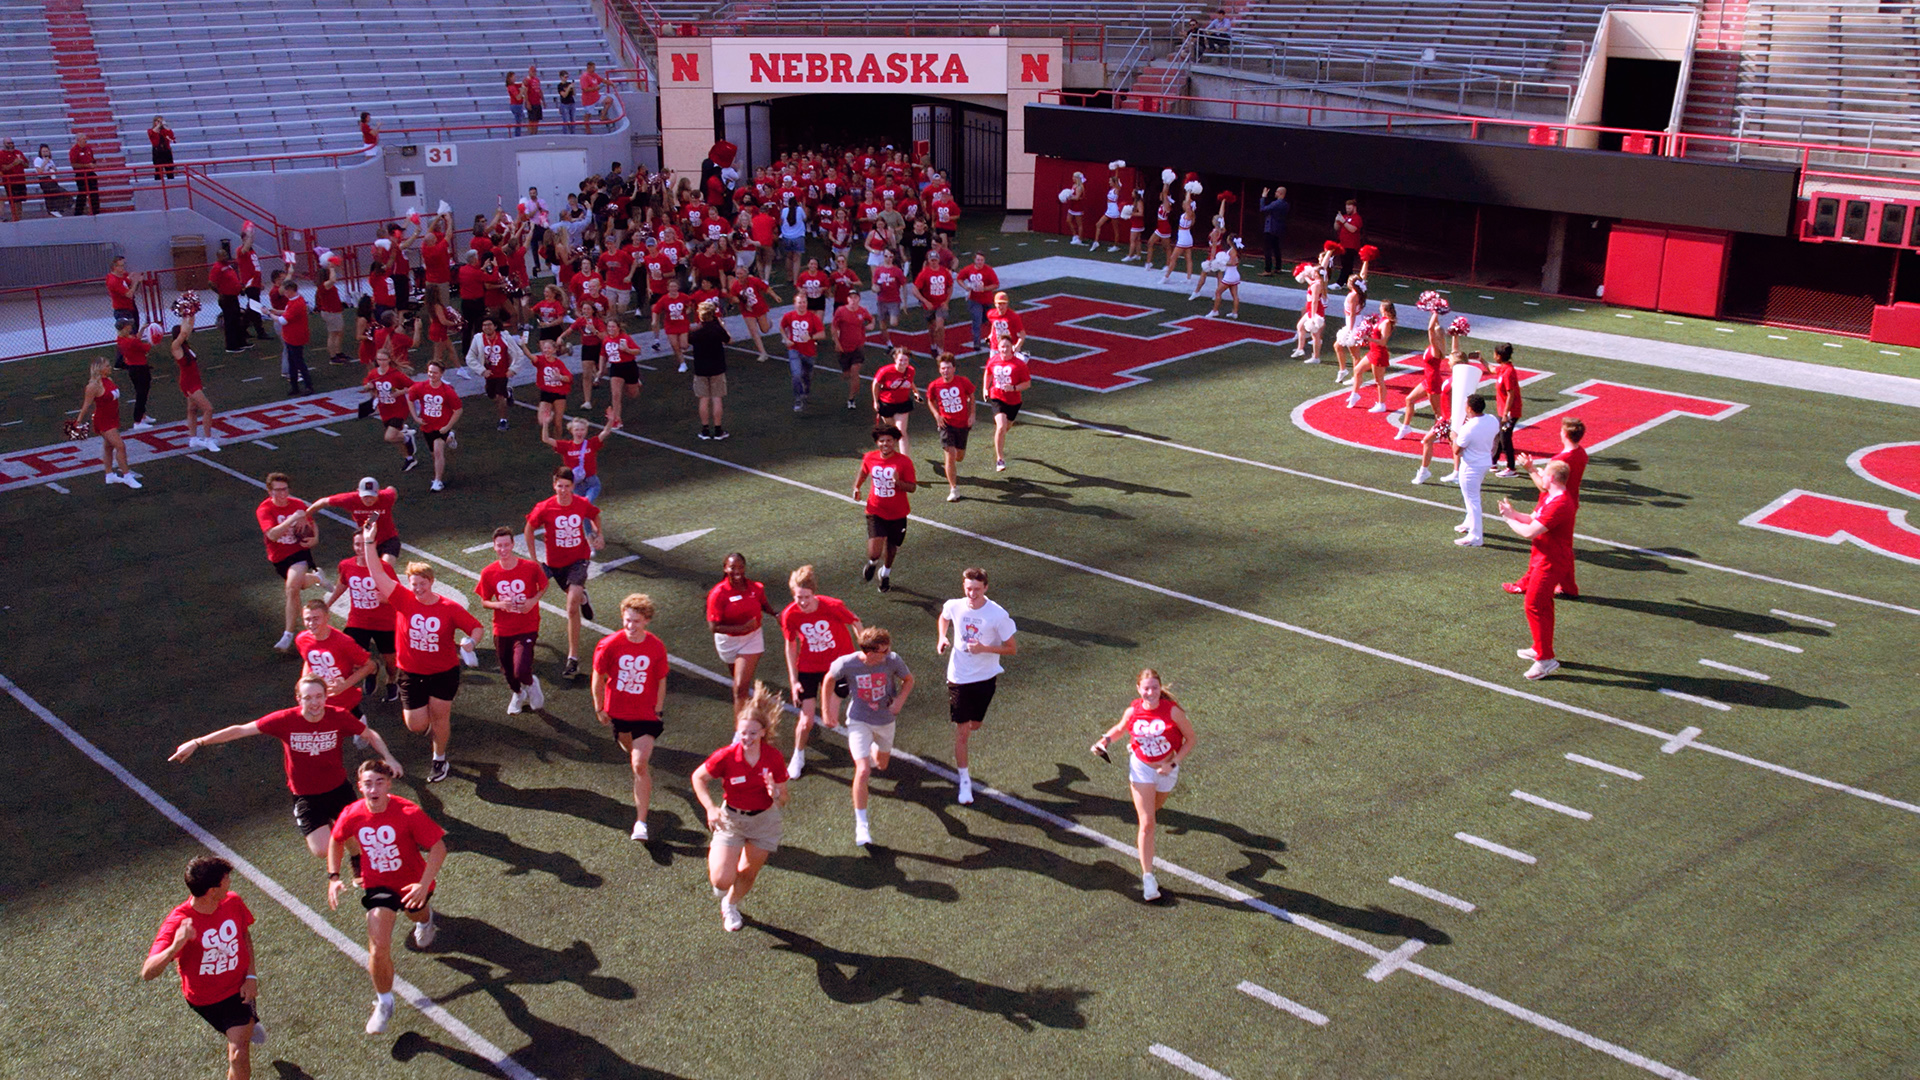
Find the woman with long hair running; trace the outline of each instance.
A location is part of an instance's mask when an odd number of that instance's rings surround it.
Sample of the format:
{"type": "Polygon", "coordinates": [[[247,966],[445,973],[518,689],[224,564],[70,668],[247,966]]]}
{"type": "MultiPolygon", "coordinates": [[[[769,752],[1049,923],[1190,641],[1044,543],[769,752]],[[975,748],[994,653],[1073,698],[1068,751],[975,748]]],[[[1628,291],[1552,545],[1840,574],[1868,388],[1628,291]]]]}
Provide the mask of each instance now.
{"type": "Polygon", "coordinates": [[[1164,690],[1160,676],[1154,668],[1142,669],[1137,682],[1138,696],[1123,714],[1121,720],[1090,747],[1093,753],[1106,759],[1108,743],[1124,734],[1129,737],[1129,785],[1138,820],[1137,847],[1142,876],[1143,899],[1151,902],[1161,895],[1153,870],[1157,816],[1177,783],[1181,762],[1191,753],[1196,741],[1195,731],[1183,708],[1164,690]]]}
{"type": "Polygon", "coordinates": [[[778,849],[782,833],[781,813],[788,800],[788,775],[778,747],[773,742],[774,725],[782,710],[781,698],[763,683],[755,683],[749,698],[736,710],[735,740],[711,754],[692,774],[693,790],[705,810],[712,837],[709,853],[709,880],[715,896],[719,898],[724,929],[738,932],[745,924],[739,907],[770,855],[778,849]],[[718,779],[722,796],[717,800],[709,784],[718,779]]]}
{"type": "Polygon", "coordinates": [[[91,430],[102,439],[102,460],[106,484],[120,484],[136,489],[143,487],[129,466],[125,443],[119,432],[120,412],[120,391],[112,375],[113,362],[110,358],[102,357],[92,361],[80,409],[74,426],[84,431],[91,419],[91,430]]]}

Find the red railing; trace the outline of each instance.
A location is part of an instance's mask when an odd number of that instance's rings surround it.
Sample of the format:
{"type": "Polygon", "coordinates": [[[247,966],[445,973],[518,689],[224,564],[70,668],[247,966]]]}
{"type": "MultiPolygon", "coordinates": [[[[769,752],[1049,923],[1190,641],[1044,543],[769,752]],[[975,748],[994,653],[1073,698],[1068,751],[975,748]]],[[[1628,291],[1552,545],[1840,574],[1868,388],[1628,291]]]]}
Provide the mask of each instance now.
{"type": "MultiPolygon", "coordinates": [[[[105,267],[100,277],[36,286],[0,289],[0,361],[9,361],[69,350],[112,347],[116,328],[104,282],[105,267]],[[32,321],[22,317],[29,308],[33,313],[32,321]]],[[[199,291],[204,305],[200,323],[210,327],[217,310],[217,300],[207,284],[211,263],[158,268],[138,284],[135,295],[143,322],[172,323],[169,307],[182,291],[199,291]]],[[[283,262],[280,254],[261,254],[263,276],[283,262]]]]}

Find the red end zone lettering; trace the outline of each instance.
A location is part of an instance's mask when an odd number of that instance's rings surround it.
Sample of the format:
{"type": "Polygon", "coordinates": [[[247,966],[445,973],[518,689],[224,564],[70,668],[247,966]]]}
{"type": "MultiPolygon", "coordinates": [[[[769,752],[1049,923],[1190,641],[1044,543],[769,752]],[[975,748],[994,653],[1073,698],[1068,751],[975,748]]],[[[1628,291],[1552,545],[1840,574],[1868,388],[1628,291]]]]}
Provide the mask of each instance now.
{"type": "Polygon", "coordinates": [[[1868,481],[1911,496],[1920,497],[1920,442],[1882,443],[1863,448],[1849,456],[1846,463],[1857,474],[1868,481]]]}
{"type": "MultiPolygon", "coordinates": [[[[1137,320],[1166,314],[1160,309],[1057,293],[1031,302],[1019,309],[1028,339],[1079,348],[1078,354],[1056,359],[1033,357],[1028,366],[1035,380],[1106,392],[1149,381],[1135,372],[1246,342],[1277,345],[1292,338],[1291,331],[1198,316],[1185,316],[1152,325],[1164,331],[1152,336],[1130,334],[1078,324],[1093,318],[1137,320]]],[[[947,348],[961,352],[972,338],[964,311],[954,306],[958,324],[947,327],[947,348]]],[[[893,334],[893,341],[920,352],[927,352],[927,333],[893,334]]]]}
{"type": "Polygon", "coordinates": [[[1741,521],[1743,525],[1835,545],[1850,543],[1889,558],[1920,566],[1920,531],[1907,524],[1905,510],[1794,489],[1741,521]]]}

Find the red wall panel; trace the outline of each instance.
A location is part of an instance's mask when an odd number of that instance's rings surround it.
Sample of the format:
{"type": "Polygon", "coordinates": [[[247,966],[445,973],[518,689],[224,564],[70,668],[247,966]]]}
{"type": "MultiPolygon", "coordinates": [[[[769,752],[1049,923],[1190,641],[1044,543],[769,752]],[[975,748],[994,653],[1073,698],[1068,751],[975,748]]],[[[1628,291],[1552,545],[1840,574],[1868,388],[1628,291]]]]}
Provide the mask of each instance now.
{"type": "Polygon", "coordinates": [[[1658,308],[1663,311],[1713,318],[1719,316],[1730,259],[1732,237],[1729,233],[1674,229],[1667,234],[1659,286],[1658,308]]]}
{"type": "Polygon", "coordinates": [[[1604,283],[1604,300],[1613,305],[1653,309],[1659,306],[1661,281],[1668,230],[1664,227],[1623,222],[1614,225],[1610,233],[1604,283]]]}

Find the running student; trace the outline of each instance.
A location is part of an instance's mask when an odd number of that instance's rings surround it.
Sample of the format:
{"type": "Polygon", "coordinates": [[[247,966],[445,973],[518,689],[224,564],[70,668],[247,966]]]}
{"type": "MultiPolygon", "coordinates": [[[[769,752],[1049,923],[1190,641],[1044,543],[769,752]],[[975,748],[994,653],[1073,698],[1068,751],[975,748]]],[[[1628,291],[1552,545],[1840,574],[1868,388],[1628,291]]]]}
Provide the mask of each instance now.
{"type": "Polygon", "coordinates": [[[155,979],[171,965],[178,968],[182,994],[190,1007],[227,1040],[227,1080],[244,1080],[251,1076],[251,1045],[264,1045],[268,1035],[256,1012],[258,986],[250,930],[255,917],[240,896],[229,889],[233,865],[219,857],[199,856],[188,863],[184,879],[191,898],[174,908],[160,926],[140,973],[143,981],[155,979]]]}
{"type": "Polygon", "coordinates": [[[756,684],[745,704],[737,710],[733,741],[712,753],[692,774],[693,791],[702,804],[712,836],[709,854],[709,880],[719,898],[724,930],[738,931],[745,925],[739,907],[770,855],[778,849],[782,833],[781,813],[788,800],[788,775],[771,735],[781,709],[779,697],[763,684],[756,684]],[[722,793],[717,801],[708,785],[717,779],[722,793]]]}
{"type": "Polygon", "coordinates": [[[532,364],[518,336],[500,333],[494,319],[490,317],[482,321],[481,332],[471,340],[465,358],[467,367],[484,378],[484,394],[496,403],[497,430],[508,430],[508,412],[513,401],[510,382],[514,366],[527,367],[532,364]]]}
{"type": "Polygon", "coordinates": [[[769,318],[771,306],[782,302],[765,281],[750,272],[733,278],[729,292],[741,312],[746,330],[753,340],[760,361],[765,363],[769,358],[762,336],[772,333],[772,324],[769,318]]]}
{"type": "Polygon", "coordinates": [[[290,479],[285,473],[273,472],[265,478],[268,497],[256,507],[256,520],[264,536],[267,558],[284,581],[284,629],[274,648],[285,653],[292,649],[299,626],[302,595],[306,588],[326,586],[312,551],[318,543],[317,529],[310,519],[307,503],[290,495],[290,479]]]}
{"type": "Polygon", "coordinates": [[[647,629],[656,611],[649,596],[637,593],[626,596],[621,602],[621,631],[603,637],[593,653],[591,694],[598,721],[613,730],[621,748],[629,754],[637,819],[629,836],[636,841],[648,841],[649,833],[646,819],[651,795],[650,759],[657,739],[665,729],[661,715],[666,685],[668,657],[664,643],[647,629]]]}
{"type": "Polygon", "coordinates": [[[562,456],[563,465],[574,478],[575,493],[590,503],[596,503],[601,491],[601,482],[597,474],[597,456],[606,444],[608,434],[622,427],[617,421],[604,424],[600,433],[589,436],[590,424],[584,417],[575,417],[565,422],[569,437],[565,439],[550,438],[543,430],[542,440],[562,456]]]}
{"type": "MultiPolygon", "coordinates": [[[[367,722],[362,704],[365,690],[378,666],[369,651],[345,633],[335,632],[332,626],[329,605],[322,599],[307,600],[302,613],[304,631],[296,637],[295,651],[303,663],[303,675],[320,678],[327,689],[327,706],[346,711],[363,722],[367,722]]],[[[366,746],[365,738],[355,738],[356,745],[366,746]]]]}
{"type": "Polygon", "coordinates": [[[787,345],[794,413],[803,412],[811,389],[811,378],[817,350],[816,343],[825,337],[825,323],[821,315],[808,309],[806,295],[796,292],[793,307],[781,320],[782,337],[787,345]]]}
{"type": "Polygon", "coordinates": [[[947,348],[946,331],[948,305],[956,289],[956,278],[953,272],[930,259],[908,286],[912,295],[925,310],[929,339],[929,351],[936,353],[947,348]]]}
{"type": "Polygon", "coordinates": [[[878,568],[879,577],[878,588],[882,593],[891,590],[890,573],[898,550],[904,541],[910,506],[908,495],[918,487],[912,460],[897,451],[899,434],[896,428],[883,424],[873,428],[872,437],[878,448],[863,456],[852,494],[854,501],[860,501],[862,487],[872,482],[865,504],[868,536],[867,561],[863,574],[863,580],[872,581],[878,568]]]}
{"type": "Polygon", "coordinates": [[[391,559],[399,556],[403,548],[393,518],[393,509],[397,502],[397,491],[391,487],[381,488],[374,477],[366,476],[359,481],[354,491],[334,494],[316,501],[308,512],[315,513],[324,509],[338,510],[351,516],[356,534],[363,530],[370,523],[375,526],[375,541],[370,547],[379,554],[391,559]]]}
{"type": "Polygon", "coordinates": [[[851,652],[862,627],[858,616],[839,600],[818,594],[814,566],[804,565],[791,572],[788,584],[794,599],[778,616],[784,639],[791,698],[799,717],[795,729],[795,746],[786,772],[796,780],[802,772],[811,728],[815,720],[821,682],[835,659],[851,652]]]}
{"type": "Polygon", "coordinates": [[[879,331],[879,322],[861,305],[859,293],[851,293],[847,303],[836,308],[831,323],[833,338],[843,378],[847,385],[847,409],[855,409],[862,374],[861,370],[868,331],[879,331]]]}
{"type": "MultiPolygon", "coordinates": [[[[329,609],[344,593],[350,601],[345,634],[384,667],[387,682],[383,703],[394,703],[399,697],[393,609],[379,594],[367,565],[369,558],[387,559],[376,552],[371,552],[362,533],[354,532],[352,540],[354,554],[338,563],[336,584],[324,602],[329,609]]],[[[390,577],[396,574],[392,562],[386,561],[383,568],[390,577]]],[[[370,696],[374,682],[369,674],[365,690],[370,696]]]]}
{"type": "Polygon", "coordinates": [[[1499,512],[1518,536],[1531,542],[1530,564],[1524,578],[1525,612],[1533,642],[1532,647],[1518,650],[1517,656],[1532,663],[1523,676],[1532,681],[1551,675],[1560,665],[1554,649],[1555,609],[1554,598],[1562,583],[1570,581],[1574,559],[1572,540],[1579,503],[1571,496],[1569,463],[1561,460],[1552,460],[1539,471],[1544,484],[1542,497],[1531,515],[1520,514],[1505,498],[1499,504],[1499,512]]]}
{"type": "Polygon", "coordinates": [[[438,362],[428,362],[426,382],[416,382],[406,391],[409,408],[421,434],[432,450],[434,477],[429,489],[436,492],[444,490],[444,476],[447,450],[458,445],[453,428],[462,413],[461,399],[451,386],[443,381],[444,369],[438,362]]]}
{"type": "Polygon", "coordinates": [[[184,763],[202,746],[220,744],[257,735],[269,735],[282,743],[286,780],[293,797],[293,820],[314,856],[326,856],[327,830],[355,797],[342,758],[347,741],[361,735],[398,776],[404,774],[379,735],[349,712],[327,704],[329,685],[320,675],[303,675],[296,686],[297,706],[274,711],[249,723],[225,727],[180,744],[167,760],[184,763]]]}
{"type": "Polygon", "coordinates": [[[1031,387],[1031,376],[1025,360],[1009,346],[1000,347],[1002,343],[996,341],[996,349],[990,356],[985,366],[983,380],[995,411],[993,440],[997,472],[1006,470],[1005,442],[1008,431],[1021,409],[1024,392],[1031,387]]]}
{"type": "Polygon", "coordinates": [[[941,351],[938,364],[939,377],[928,384],[926,400],[935,422],[943,452],[945,475],[949,483],[948,502],[959,501],[960,497],[957,487],[957,467],[964,460],[969,434],[974,421],[975,387],[970,380],[957,374],[954,354],[941,351]]]}
{"type": "Polygon", "coordinates": [[[914,402],[919,393],[915,385],[916,373],[909,360],[909,351],[903,346],[893,346],[891,362],[881,367],[875,374],[872,385],[872,397],[876,424],[894,426],[899,433],[899,450],[904,455],[910,455],[908,435],[908,422],[915,407],[914,402]]]}
{"type": "Polygon", "coordinates": [[[1105,759],[1108,743],[1124,734],[1129,736],[1129,785],[1138,820],[1137,847],[1142,876],[1143,899],[1151,902],[1161,895],[1153,870],[1157,816],[1177,782],[1181,763],[1195,745],[1195,730],[1181,706],[1165,692],[1158,672],[1149,667],[1141,672],[1137,684],[1138,696],[1115,725],[1093,744],[1092,751],[1105,759]]]}
{"type": "Polygon", "coordinates": [[[418,948],[429,948],[438,933],[431,904],[439,871],[447,854],[443,829],[413,802],[390,793],[395,770],[383,761],[367,760],[358,767],[357,778],[361,798],[350,805],[335,822],[327,854],[329,907],[336,909],[346,884],[339,871],[344,857],[351,853],[358,858],[354,885],[363,888],[361,903],[367,913],[369,972],[377,996],[365,1030],[371,1035],[383,1032],[394,1011],[392,937],[399,913],[414,922],[413,939],[418,948]]]}
{"type": "Polygon", "coordinates": [[[836,658],[823,678],[822,722],[829,727],[838,726],[839,686],[847,686],[847,738],[856,769],[852,784],[856,846],[866,846],[872,843],[868,813],[869,785],[873,771],[885,771],[894,742],[895,722],[914,685],[914,678],[905,661],[892,651],[890,633],[881,627],[863,628],[858,635],[858,651],[836,658]]]}
{"type": "MultiPolygon", "coordinates": [[[[450,735],[451,704],[459,689],[461,662],[478,667],[471,636],[480,631],[481,623],[459,603],[439,596],[434,590],[434,571],[428,563],[415,561],[405,566],[405,589],[388,574],[382,562],[375,560],[367,567],[382,598],[391,604],[395,612],[395,630],[404,722],[412,733],[429,733],[433,757],[427,783],[442,782],[450,773],[447,751],[450,735]],[[464,633],[456,652],[453,635],[456,628],[464,633]]],[[[375,526],[370,524],[363,532],[371,544],[375,526]]]]}
{"type": "Polygon", "coordinates": [[[511,694],[506,711],[511,716],[529,707],[537,711],[544,706],[544,695],[533,672],[533,656],[541,621],[540,598],[549,583],[545,571],[534,560],[520,558],[514,547],[515,532],[504,526],[495,529],[491,543],[497,559],[481,571],[476,589],[483,605],[492,611],[492,629],[497,657],[511,694]]]}
{"type": "Polygon", "coordinates": [[[593,611],[585,589],[593,555],[604,546],[598,522],[600,510],[585,498],[575,498],[574,471],[564,466],[554,469],[552,483],[553,496],[535,505],[528,513],[524,527],[525,548],[531,556],[535,551],[535,532],[546,531],[545,566],[548,577],[567,593],[568,652],[562,675],[568,679],[577,676],[581,620],[593,620],[593,611]]]}
{"type": "Polygon", "coordinates": [[[377,414],[383,427],[383,441],[399,446],[403,454],[403,472],[417,468],[416,446],[413,429],[408,425],[410,414],[408,393],[415,380],[394,365],[389,350],[382,348],[375,353],[374,362],[363,379],[370,400],[361,406],[364,415],[377,414]]]}
{"type": "Polygon", "coordinates": [[[747,578],[745,556],[737,552],[727,555],[723,565],[723,579],[710,590],[706,602],[706,616],[717,653],[732,674],[733,706],[736,712],[743,708],[752,689],[757,665],[765,650],[762,614],[777,615],[767,598],[763,584],[747,578]]]}
{"type": "Polygon", "coordinates": [[[564,360],[558,356],[555,339],[545,338],[540,341],[540,352],[533,359],[539,398],[538,413],[538,429],[543,441],[557,438],[562,430],[561,422],[572,387],[573,377],[564,360]]]}
{"type": "Polygon", "coordinates": [[[988,576],[984,568],[970,567],[963,571],[963,596],[945,602],[937,619],[936,654],[945,654],[951,646],[947,670],[948,703],[955,736],[954,762],[958,770],[958,802],[969,805],[973,800],[969,761],[969,737],[980,728],[997,688],[997,677],[1003,670],[1000,658],[1016,654],[1016,624],[1003,607],[987,598],[988,576]]]}

